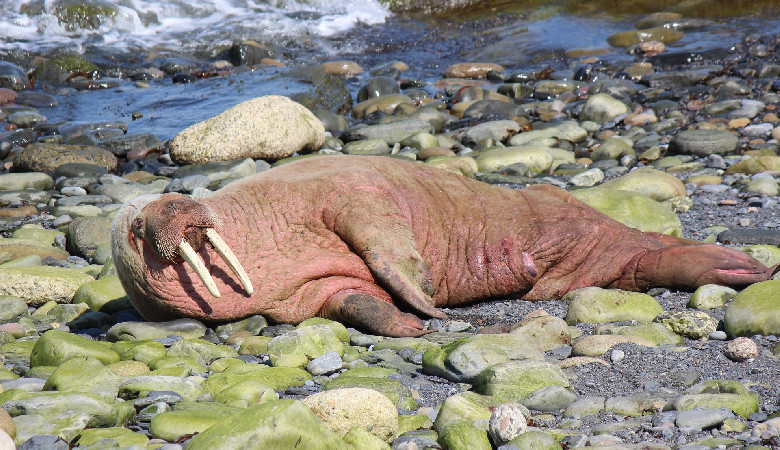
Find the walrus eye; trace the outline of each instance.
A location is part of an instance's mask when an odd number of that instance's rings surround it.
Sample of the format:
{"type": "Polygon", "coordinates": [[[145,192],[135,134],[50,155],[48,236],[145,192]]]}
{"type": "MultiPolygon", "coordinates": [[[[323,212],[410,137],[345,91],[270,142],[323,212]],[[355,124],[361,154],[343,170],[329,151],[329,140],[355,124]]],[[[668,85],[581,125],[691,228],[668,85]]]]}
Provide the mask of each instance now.
{"type": "Polygon", "coordinates": [[[134,233],[139,237],[143,237],[145,233],[145,221],[141,218],[135,218],[133,222],[132,228],[134,233]]]}

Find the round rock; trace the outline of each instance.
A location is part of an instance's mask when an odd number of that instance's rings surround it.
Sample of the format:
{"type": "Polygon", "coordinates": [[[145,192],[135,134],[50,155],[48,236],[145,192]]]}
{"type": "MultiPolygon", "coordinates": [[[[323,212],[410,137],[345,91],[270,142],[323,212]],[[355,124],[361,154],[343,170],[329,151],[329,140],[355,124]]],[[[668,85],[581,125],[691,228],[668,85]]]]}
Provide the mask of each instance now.
{"type": "Polygon", "coordinates": [[[682,154],[688,154],[702,157],[706,157],[712,154],[725,155],[731,154],[736,151],[738,144],[738,137],[729,132],[724,130],[708,129],[684,130],[676,134],[669,143],[670,151],[682,154]]]}
{"type": "Polygon", "coordinates": [[[295,152],[300,152],[317,150],[325,141],[325,130],[319,119],[305,107],[283,96],[266,96],[252,99],[239,104],[214,117],[195,124],[182,131],[171,141],[170,155],[177,164],[198,164],[215,161],[249,158],[274,160],[290,156],[295,152]]]}
{"type": "Polygon", "coordinates": [[[358,427],[366,430],[384,440],[391,438],[398,430],[398,414],[395,406],[391,400],[384,395],[372,389],[356,388],[346,388],[325,391],[309,396],[302,400],[330,429],[342,437],[353,427],[358,427]]]}
{"type": "Polygon", "coordinates": [[[759,350],[756,344],[752,339],[745,337],[737,337],[727,344],[724,350],[724,354],[733,361],[742,362],[757,357],[759,353],[759,350]]]}

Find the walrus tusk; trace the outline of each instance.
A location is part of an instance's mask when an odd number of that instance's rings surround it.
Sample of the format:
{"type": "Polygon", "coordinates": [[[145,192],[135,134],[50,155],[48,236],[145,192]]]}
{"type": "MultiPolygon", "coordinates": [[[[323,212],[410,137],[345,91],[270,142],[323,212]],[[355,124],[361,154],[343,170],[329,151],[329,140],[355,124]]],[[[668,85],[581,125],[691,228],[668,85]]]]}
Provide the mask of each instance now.
{"type": "Polygon", "coordinates": [[[207,270],[203,262],[193,249],[191,245],[184,240],[182,240],[178,247],[178,253],[192,268],[206,286],[209,291],[215,298],[219,298],[220,294],[210,274],[207,270]]]}
{"type": "Polygon", "coordinates": [[[252,295],[254,290],[248,275],[234,254],[229,247],[217,232],[214,229],[208,228],[205,233],[207,238],[217,252],[228,265],[238,278],[248,295],[252,295]]]}

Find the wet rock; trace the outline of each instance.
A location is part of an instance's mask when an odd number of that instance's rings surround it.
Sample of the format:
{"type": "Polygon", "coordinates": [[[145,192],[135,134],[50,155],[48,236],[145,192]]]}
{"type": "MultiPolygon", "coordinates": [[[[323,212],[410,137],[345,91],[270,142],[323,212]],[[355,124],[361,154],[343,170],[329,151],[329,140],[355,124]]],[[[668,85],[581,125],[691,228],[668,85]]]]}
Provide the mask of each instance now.
{"type": "Polygon", "coordinates": [[[29,80],[25,71],[20,67],[14,64],[4,61],[0,61],[0,87],[10,89],[16,91],[20,91],[29,87],[29,80]]]}
{"type": "Polygon", "coordinates": [[[330,74],[345,76],[353,76],[362,73],[363,69],[360,65],[353,61],[332,61],[321,64],[321,68],[326,72],[330,74]]]}
{"type": "Polygon", "coordinates": [[[682,236],[682,225],[677,215],[656,201],[643,194],[625,190],[606,189],[603,184],[600,188],[582,189],[571,192],[573,196],[623,224],[641,231],[654,232],[676,236],[682,236]]]}
{"type": "Polygon", "coordinates": [[[501,73],[504,73],[504,68],[498,64],[486,63],[459,63],[449,66],[445,71],[444,76],[447,78],[482,78],[486,77],[488,73],[493,71],[501,73]]]}
{"type": "Polygon", "coordinates": [[[466,129],[460,137],[461,142],[465,145],[469,146],[473,146],[485,139],[492,139],[495,141],[503,141],[510,136],[520,131],[520,128],[516,121],[509,120],[499,120],[482,123],[466,129]]]}
{"type": "Polygon", "coordinates": [[[359,103],[353,107],[352,115],[356,118],[361,119],[368,115],[378,111],[388,114],[392,114],[399,105],[406,104],[410,105],[414,102],[406,95],[397,93],[395,94],[388,94],[369,98],[359,103]]]}
{"type": "Polygon", "coordinates": [[[569,306],[565,320],[570,324],[581,323],[600,323],[633,320],[644,322],[650,322],[659,314],[663,312],[663,308],[654,298],[646,294],[635,292],[631,292],[614,289],[604,289],[596,287],[588,287],[569,292],[562,299],[569,302],[569,306]]]}
{"type": "Polygon", "coordinates": [[[100,147],[42,143],[35,143],[28,146],[14,158],[14,167],[18,170],[32,172],[52,172],[63,164],[72,163],[93,164],[104,168],[110,172],[115,171],[118,165],[118,161],[114,155],[100,147]]]}
{"type": "Polygon", "coordinates": [[[780,306],[776,300],[780,294],[780,280],[771,280],[753,284],[739,293],[727,307],[724,318],[724,327],[729,336],[751,336],[755,334],[770,335],[780,335],[780,306]]]}
{"type": "Polygon", "coordinates": [[[640,30],[634,30],[615,33],[607,37],[607,42],[614,47],[626,47],[644,42],[653,41],[658,41],[664,43],[674,42],[684,38],[684,33],[673,29],[662,27],[656,27],[654,28],[648,28],[640,30]]]}
{"type": "Polygon", "coordinates": [[[247,158],[275,160],[289,156],[295,152],[317,150],[324,142],[324,128],[319,120],[305,107],[285,97],[277,96],[265,96],[246,101],[227,110],[219,115],[193,125],[182,131],[170,143],[170,154],[173,160],[179,164],[202,163],[247,158]]]}
{"type": "Polygon", "coordinates": [[[367,156],[374,155],[388,155],[391,153],[391,149],[387,143],[381,139],[367,139],[350,142],[344,145],[343,150],[344,153],[352,155],[363,155],[367,156]]]}
{"type": "Polygon", "coordinates": [[[118,157],[127,156],[129,153],[138,152],[142,150],[147,151],[162,148],[162,142],[158,137],[150,133],[118,136],[106,139],[99,142],[98,146],[107,150],[118,157]]]}
{"type": "Polygon", "coordinates": [[[359,127],[351,129],[344,138],[349,140],[372,139],[379,139],[383,140],[389,145],[393,145],[402,141],[421,132],[433,133],[433,127],[428,123],[418,119],[405,119],[399,121],[388,123],[359,127]]]}
{"type": "Polygon", "coordinates": [[[628,113],[628,108],[624,103],[608,94],[604,93],[599,93],[589,97],[579,116],[579,121],[592,121],[601,124],[608,122],[623,114],[628,113]]]}

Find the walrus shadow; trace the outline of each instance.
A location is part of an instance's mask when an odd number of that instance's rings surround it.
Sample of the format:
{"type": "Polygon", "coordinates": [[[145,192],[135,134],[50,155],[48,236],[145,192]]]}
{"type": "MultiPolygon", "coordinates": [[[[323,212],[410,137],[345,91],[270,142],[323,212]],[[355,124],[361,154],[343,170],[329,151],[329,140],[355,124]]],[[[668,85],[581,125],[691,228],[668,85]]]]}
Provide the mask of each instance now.
{"type": "MultiPolygon", "coordinates": [[[[205,314],[213,314],[214,310],[210,303],[216,299],[210,295],[204,296],[202,293],[205,289],[203,282],[197,275],[188,272],[186,263],[180,263],[174,266],[176,274],[183,290],[196,304],[205,314]]],[[[242,286],[234,279],[232,272],[227,272],[220,267],[212,264],[212,259],[210,254],[199,253],[203,260],[211,275],[215,280],[219,280],[227,286],[232,293],[237,293],[248,298],[249,296],[244,290],[242,286]]]]}

